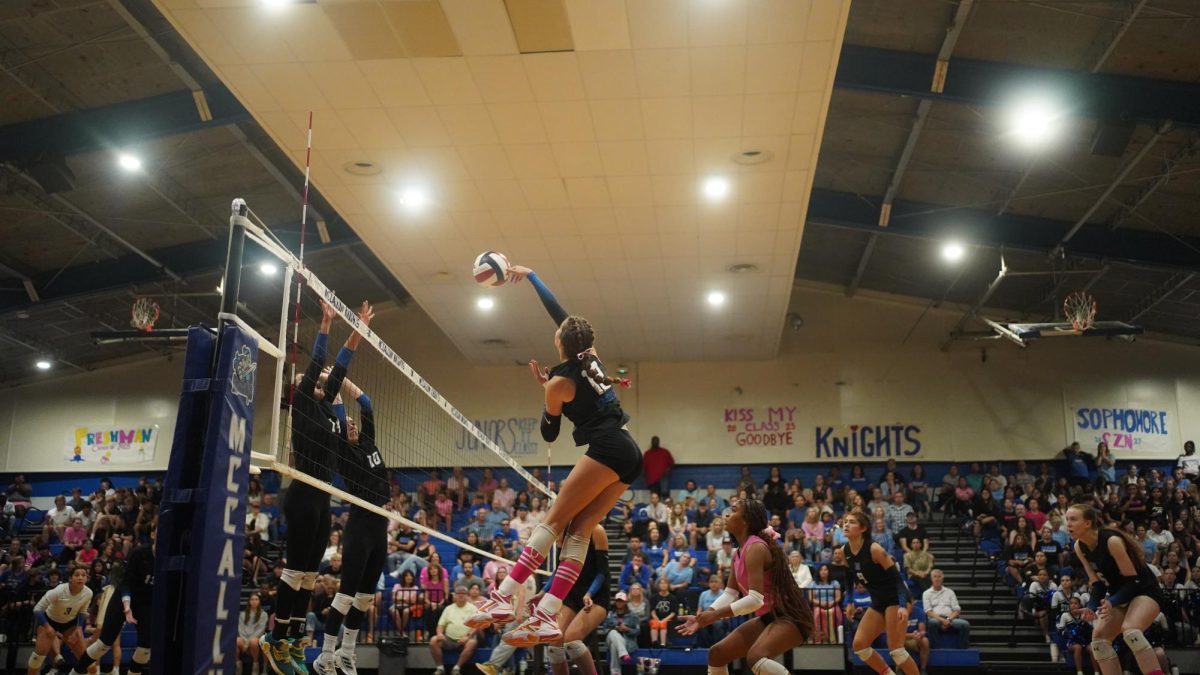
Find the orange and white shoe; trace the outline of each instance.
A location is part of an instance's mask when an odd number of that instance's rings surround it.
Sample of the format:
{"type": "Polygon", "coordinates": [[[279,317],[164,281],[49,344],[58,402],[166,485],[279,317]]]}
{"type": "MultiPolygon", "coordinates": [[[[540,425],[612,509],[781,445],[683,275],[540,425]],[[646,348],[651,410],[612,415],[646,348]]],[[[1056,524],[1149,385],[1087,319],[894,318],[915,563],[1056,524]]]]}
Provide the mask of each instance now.
{"type": "Polygon", "coordinates": [[[556,643],[562,639],[562,633],[558,625],[557,618],[546,613],[542,609],[538,609],[514,629],[504,635],[502,639],[507,644],[516,648],[527,648],[542,644],[556,643]]]}
{"type": "Polygon", "coordinates": [[[493,590],[486,601],[481,604],[478,612],[467,619],[464,623],[467,627],[476,630],[484,629],[494,624],[503,625],[512,621],[514,612],[511,597],[500,594],[498,590],[493,590]]]}

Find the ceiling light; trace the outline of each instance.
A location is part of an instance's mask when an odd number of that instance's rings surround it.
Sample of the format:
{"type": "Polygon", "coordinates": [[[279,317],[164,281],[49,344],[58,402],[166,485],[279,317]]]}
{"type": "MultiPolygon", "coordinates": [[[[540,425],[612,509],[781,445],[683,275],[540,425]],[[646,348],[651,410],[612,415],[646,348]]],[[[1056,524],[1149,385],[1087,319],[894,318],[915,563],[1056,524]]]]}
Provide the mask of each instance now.
{"type": "Polygon", "coordinates": [[[1033,147],[1043,145],[1053,139],[1059,132],[1063,115],[1056,106],[1044,99],[1028,98],[1017,102],[1009,109],[1007,123],[1008,130],[1012,137],[1023,145],[1033,147]]]}
{"type": "Polygon", "coordinates": [[[489,297],[484,297],[478,299],[476,303],[477,307],[481,310],[487,311],[492,309],[495,303],[493,299],[489,297]]]}
{"type": "Polygon", "coordinates": [[[703,185],[703,191],[706,196],[714,200],[722,198],[728,193],[729,187],[729,182],[726,178],[717,176],[706,179],[703,185]]]}
{"type": "Polygon", "coordinates": [[[942,255],[944,259],[950,262],[957,262],[962,259],[965,254],[965,248],[960,242],[948,242],[942,246],[942,255]]]}
{"type": "Polygon", "coordinates": [[[45,358],[40,358],[34,363],[38,369],[43,371],[51,369],[52,363],[49,359],[45,358]]]}
{"type": "Polygon", "coordinates": [[[262,4],[269,8],[273,9],[277,9],[282,7],[288,4],[290,4],[290,0],[261,0],[262,4]]]}
{"type": "Polygon", "coordinates": [[[427,195],[422,190],[415,188],[406,188],[400,194],[400,202],[407,210],[418,210],[424,207],[428,201],[427,195]]]}
{"type": "Polygon", "coordinates": [[[118,154],[117,162],[120,167],[126,171],[133,172],[140,170],[142,167],[142,163],[140,159],[133,155],[125,153],[118,154]]]}
{"type": "Polygon", "coordinates": [[[259,270],[262,275],[269,276],[273,276],[278,270],[277,266],[273,263],[269,262],[264,262],[259,266],[259,270]]]}
{"type": "Polygon", "coordinates": [[[707,296],[707,301],[710,305],[715,307],[720,306],[724,303],[726,298],[724,293],[717,291],[712,291],[707,296]]]}

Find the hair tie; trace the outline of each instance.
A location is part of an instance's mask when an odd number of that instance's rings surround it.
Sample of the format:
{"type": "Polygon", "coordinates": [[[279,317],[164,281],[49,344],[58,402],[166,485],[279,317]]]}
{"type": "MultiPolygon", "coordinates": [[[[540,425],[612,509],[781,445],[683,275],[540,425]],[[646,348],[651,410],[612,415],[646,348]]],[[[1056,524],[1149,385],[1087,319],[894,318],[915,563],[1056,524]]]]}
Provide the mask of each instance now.
{"type": "Polygon", "coordinates": [[[780,537],[778,534],[771,526],[767,526],[763,531],[762,529],[762,534],[769,535],[770,540],[774,540],[780,537]]]}

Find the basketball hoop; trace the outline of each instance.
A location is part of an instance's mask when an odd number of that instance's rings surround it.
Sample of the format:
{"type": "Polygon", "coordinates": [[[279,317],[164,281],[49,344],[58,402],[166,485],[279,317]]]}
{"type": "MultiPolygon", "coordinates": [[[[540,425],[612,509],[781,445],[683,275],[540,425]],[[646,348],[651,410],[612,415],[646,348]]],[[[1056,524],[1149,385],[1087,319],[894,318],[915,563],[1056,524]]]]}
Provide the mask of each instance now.
{"type": "Polygon", "coordinates": [[[1063,303],[1063,312],[1075,331],[1082,332],[1092,327],[1097,310],[1097,304],[1095,298],[1085,291],[1076,291],[1066,296],[1063,303]]]}
{"type": "Polygon", "coordinates": [[[131,325],[135,328],[141,331],[148,332],[152,330],[154,324],[160,316],[160,306],[150,298],[140,297],[134,301],[131,312],[131,325]]]}

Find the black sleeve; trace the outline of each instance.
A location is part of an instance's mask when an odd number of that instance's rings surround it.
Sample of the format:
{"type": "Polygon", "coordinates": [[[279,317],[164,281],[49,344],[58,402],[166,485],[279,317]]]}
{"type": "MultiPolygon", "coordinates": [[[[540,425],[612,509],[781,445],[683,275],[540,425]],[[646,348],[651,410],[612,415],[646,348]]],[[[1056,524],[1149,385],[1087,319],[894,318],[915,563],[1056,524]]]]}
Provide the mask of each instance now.
{"type": "Polygon", "coordinates": [[[361,424],[360,435],[370,440],[371,447],[375,448],[375,423],[373,409],[366,407],[360,407],[361,424]]]}
{"type": "Polygon", "coordinates": [[[299,391],[311,399],[314,394],[316,383],[324,367],[327,354],[328,333],[319,333],[315,340],[310,362],[298,387],[299,391]]]}

